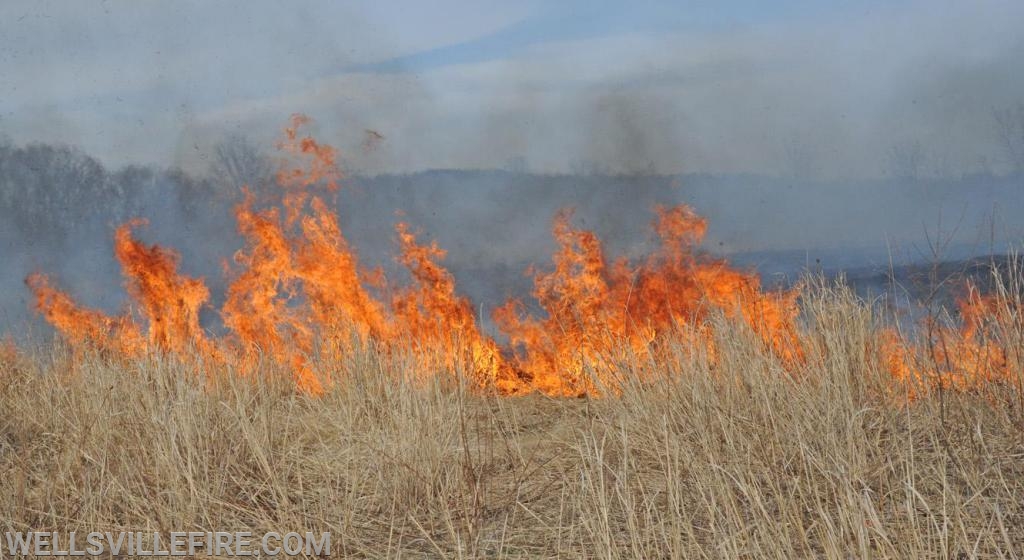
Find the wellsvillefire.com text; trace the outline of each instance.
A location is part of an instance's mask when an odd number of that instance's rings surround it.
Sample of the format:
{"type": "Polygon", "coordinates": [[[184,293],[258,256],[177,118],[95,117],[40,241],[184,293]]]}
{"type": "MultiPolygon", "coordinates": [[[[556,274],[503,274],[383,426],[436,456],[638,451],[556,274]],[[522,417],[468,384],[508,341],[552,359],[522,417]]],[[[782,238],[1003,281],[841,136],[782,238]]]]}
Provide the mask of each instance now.
{"type": "Polygon", "coordinates": [[[40,556],[80,557],[89,556],[126,556],[182,557],[202,554],[210,556],[329,556],[331,543],[330,533],[268,532],[259,536],[249,532],[71,532],[67,533],[32,531],[28,532],[6,532],[1,557],[8,553],[11,557],[40,556]]]}

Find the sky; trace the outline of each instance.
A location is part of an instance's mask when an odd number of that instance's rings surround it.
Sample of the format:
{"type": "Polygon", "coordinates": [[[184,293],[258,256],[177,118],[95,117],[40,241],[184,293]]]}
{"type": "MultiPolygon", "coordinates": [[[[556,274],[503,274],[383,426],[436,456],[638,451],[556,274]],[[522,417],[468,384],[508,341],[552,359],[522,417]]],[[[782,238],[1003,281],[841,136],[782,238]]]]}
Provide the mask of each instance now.
{"type": "Polygon", "coordinates": [[[224,137],[240,134],[270,146],[291,113],[304,112],[317,122],[317,135],[342,147],[346,164],[359,173],[402,172],[435,168],[501,168],[516,160],[539,172],[591,169],[630,172],[755,173],[833,178],[877,177],[893,172],[895,153],[920,152],[925,174],[944,175],[997,171],[1008,165],[998,143],[992,112],[1024,101],[1024,3],[1017,0],[709,1],[499,1],[281,2],[176,2],[4,0],[0,10],[0,134],[17,143],[39,141],[75,144],[112,166],[139,162],[201,169],[224,137]],[[372,151],[363,148],[368,129],[384,136],[372,151]]]}

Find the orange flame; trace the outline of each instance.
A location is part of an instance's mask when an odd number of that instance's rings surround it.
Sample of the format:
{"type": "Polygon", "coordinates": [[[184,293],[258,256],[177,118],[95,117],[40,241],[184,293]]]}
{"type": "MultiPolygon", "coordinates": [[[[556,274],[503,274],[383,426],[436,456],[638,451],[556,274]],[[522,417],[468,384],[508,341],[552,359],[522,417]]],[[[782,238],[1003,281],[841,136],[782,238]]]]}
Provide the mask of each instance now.
{"type": "Polygon", "coordinates": [[[974,285],[968,284],[965,296],[956,301],[962,322],[959,330],[928,321],[926,325],[927,339],[921,348],[910,347],[891,331],[884,335],[883,351],[886,366],[891,374],[897,378],[909,382],[913,387],[912,395],[929,388],[972,390],[988,384],[1018,381],[1016,374],[1022,367],[1018,334],[1023,331],[1024,305],[1004,295],[997,294],[982,296],[974,285]]]}
{"type": "Polygon", "coordinates": [[[480,387],[492,387],[505,394],[519,392],[521,388],[514,373],[505,362],[497,344],[480,332],[469,300],[456,294],[455,278],[438,263],[447,254],[434,243],[427,245],[418,244],[416,236],[404,222],[396,225],[401,251],[400,261],[409,269],[415,283],[395,294],[391,303],[397,327],[395,344],[405,340],[411,341],[423,355],[434,357],[436,367],[451,369],[467,364],[473,381],[480,387]]]}
{"type": "Polygon", "coordinates": [[[118,228],[115,234],[115,254],[122,267],[128,293],[141,306],[143,314],[148,323],[148,344],[159,349],[181,354],[193,344],[203,353],[212,353],[213,349],[199,324],[199,311],[209,298],[209,292],[203,281],[179,275],[177,269],[180,258],[177,253],[155,245],[147,246],[132,237],[132,228],[144,225],[145,220],[134,220],[118,228]]]}
{"type": "MultiPolygon", "coordinates": [[[[796,291],[768,295],[761,292],[757,276],[732,269],[724,262],[698,254],[695,249],[706,231],[706,222],[686,206],[658,207],[653,227],[661,241],[660,249],[637,267],[622,259],[608,267],[600,240],[591,232],[570,228],[571,212],[559,213],[552,231],[560,247],[554,256],[554,271],[536,273],[533,295],[548,316],[543,319],[520,316],[521,304],[513,300],[497,311],[496,319],[520,351],[516,365],[531,376],[536,387],[547,393],[566,395],[601,392],[616,385],[613,375],[619,362],[627,358],[624,351],[646,358],[659,352],[659,342],[667,333],[680,333],[680,326],[701,324],[714,309],[742,318],[789,363],[797,362],[803,356],[796,336],[796,291]]],[[[714,353],[711,338],[694,342],[714,353]]]]}
{"type": "Polygon", "coordinates": [[[35,295],[35,309],[73,345],[91,344],[102,350],[106,350],[118,355],[136,355],[145,347],[145,339],[134,323],[126,316],[114,318],[97,311],[81,307],[69,296],[53,286],[48,277],[43,274],[35,273],[26,278],[26,283],[35,295]]]}
{"type": "Polygon", "coordinates": [[[33,274],[26,281],[36,296],[36,307],[52,325],[60,331],[73,343],[91,342],[100,348],[127,355],[136,355],[150,348],[180,354],[194,346],[201,352],[212,355],[216,352],[199,325],[199,311],[210,295],[203,281],[182,276],[177,271],[179,256],[174,252],[155,245],[147,246],[132,237],[132,229],[145,224],[144,220],[134,220],[116,229],[115,238],[115,254],[121,266],[128,293],[138,305],[148,327],[145,337],[129,315],[113,318],[100,312],[80,307],[68,296],[52,286],[48,278],[41,274],[33,274]]]}

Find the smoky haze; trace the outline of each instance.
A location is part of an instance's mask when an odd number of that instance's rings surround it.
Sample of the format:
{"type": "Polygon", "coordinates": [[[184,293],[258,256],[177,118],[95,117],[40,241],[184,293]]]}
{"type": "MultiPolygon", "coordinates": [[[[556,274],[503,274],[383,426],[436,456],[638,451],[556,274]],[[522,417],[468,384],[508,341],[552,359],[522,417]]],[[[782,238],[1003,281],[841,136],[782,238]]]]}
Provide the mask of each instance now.
{"type": "Polygon", "coordinates": [[[350,166],[365,173],[403,173],[435,169],[493,169],[519,159],[534,171],[566,174],[587,166],[617,173],[742,173],[832,179],[880,178],[894,173],[893,152],[915,153],[914,173],[933,176],[1008,172],[1014,165],[993,133],[993,113],[1017,105],[1023,96],[1024,4],[1011,0],[818,2],[786,0],[770,5],[736,0],[714,3],[643,2],[630,6],[596,2],[483,2],[472,5],[446,0],[430,8],[406,1],[381,6],[309,1],[289,3],[246,2],[243,16],[232,3],[179,2],[159,6],[115,1],[67,6],[42,2],[5,1],[0,13],[7,26],[0,55],[0,127],[16,143],[44,142],[76,145],[109,166],[153,164],[203,172],[225,133],[270,138],[293,111],[309,114],[322,123],[322,138],[347,152],[350,166]],[[374,151],[361,150],[367,128],[387,138],[374,151]]]}
{"type": "MultiPolygon", "coordinates": [[[[488,3],[472,7],[449,0],[429,10],[411,2],[379,7],[310,2],[235,5],[182,2],[160,6],[113,2],[66,5],[15,1],[0,6],[0,18],[11,23],[0,42],[0,116],[0,323],[19,326],[31,318],[24,276],[37,270],[53,273],[60,285],[85,304],[113,311],[125,305],[111,239],[114,227],[135,216],[150,220],[141,237],[181,251],[183,272],[205,277],[217,301],[224,289],[223,264],[241,245],[230,216],[242,184],[271,186],[273,145],[291,112],[313,116],[315,136],[339,147],[349,177],[337,201],[343,230],[368,265],[381,265],[400,278],[393,261],[395,211],[443,247],[462,290],[487,309],[530,290],[525,267],[550,262],[550,219],[561,206],[577,207],[575,223],[598,231],[613,254],[637,255],[651,247],[651,206],[689,203],[710,220],[706,249],[758,269],[769,281],[777,272],[791,277],[806,267],[853,268],[1002,252],[1024,239],[1024,33],[1024,5],[1011,1],[955,2],[781,2],[770,10],[749,1],[708,5],[649,2],[631,8],[597,3],[488,3]]],[[[206,323],[216,329],[217,317],[207,309],[206,323]]]]}

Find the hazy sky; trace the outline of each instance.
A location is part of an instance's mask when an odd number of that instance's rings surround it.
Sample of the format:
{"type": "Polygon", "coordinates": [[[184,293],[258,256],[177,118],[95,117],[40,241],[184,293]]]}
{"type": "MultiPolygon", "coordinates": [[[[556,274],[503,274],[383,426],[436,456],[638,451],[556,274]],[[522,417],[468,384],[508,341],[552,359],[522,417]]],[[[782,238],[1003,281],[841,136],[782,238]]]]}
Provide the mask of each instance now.
{"type": "Polygon", "coordinates": [[[739,171],[857,177],[885,174],[893,147],[920,146],[930,173],[956,173],[1003,166],[994,128],[992,110],[1024,101],[1024,3],[1019,0],[836,1],[564,2],[537,1],[241,2],[58,2],[3,0],[0,9],[0,133],[19,143],[36,140],[74,143],[111,164],[141,162],[200,166],[223,135],[240,132],[267,144],[292,112],[305,112],[317,120],[321,136],[342,146],[352,167],[366,171],[500,166],[520,155],[533,170],[563,170],[594,161],[610,169],[708,172],[739,171]],[[360,149],[367,128],[386,137],[372,153],[360,149]]]}

